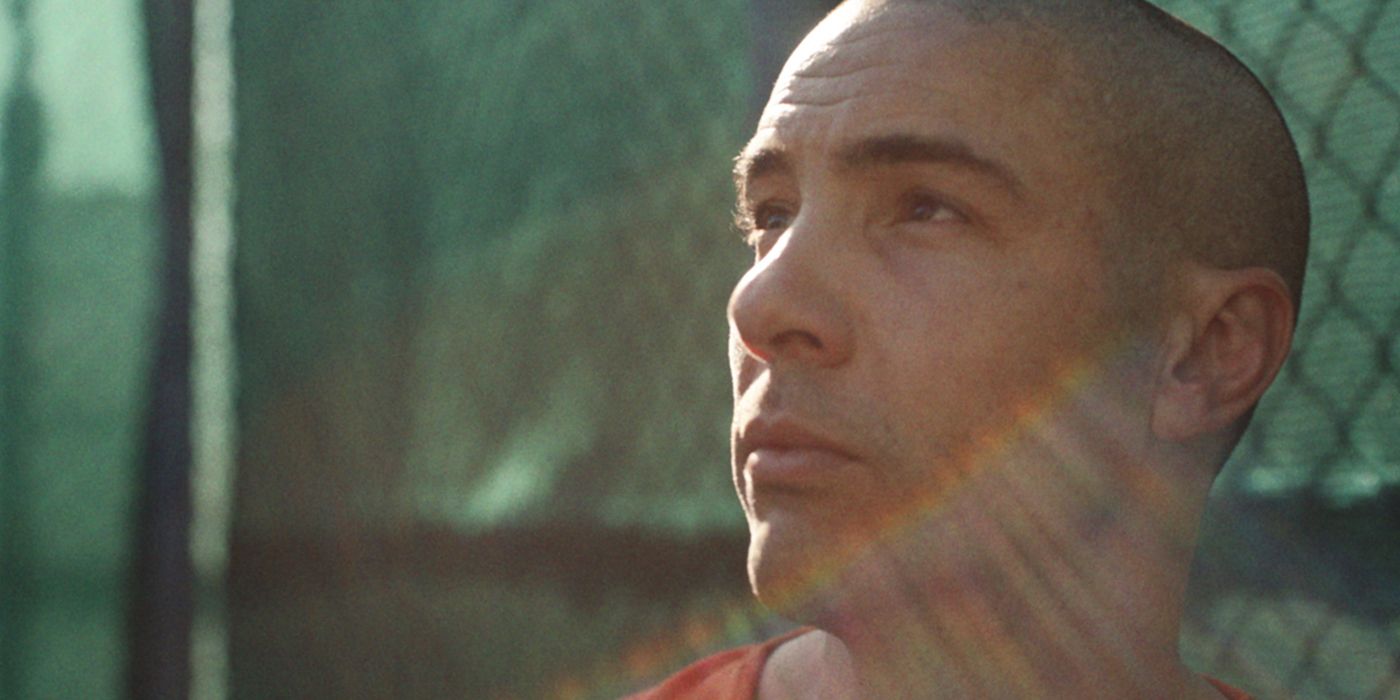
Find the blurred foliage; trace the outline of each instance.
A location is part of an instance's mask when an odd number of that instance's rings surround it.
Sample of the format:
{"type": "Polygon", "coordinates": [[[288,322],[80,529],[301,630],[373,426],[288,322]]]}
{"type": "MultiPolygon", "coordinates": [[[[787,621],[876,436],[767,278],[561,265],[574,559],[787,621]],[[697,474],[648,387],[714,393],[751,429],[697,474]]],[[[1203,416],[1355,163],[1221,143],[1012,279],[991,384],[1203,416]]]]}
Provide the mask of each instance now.
{"type": "Polygon", "coordinates": [[[404,518],[411,512],[472,526],[554,517],[662,524],[682,530],[740,521],[709,498],[677,503],[664,494],[723,490],[725,388],[723,303],[743,256],[727,232],[728,157],[738,146],[748,88],[741,4],[593,2],[523,5],[508,2],[356,4],[335,9],[273,2],[239,3],[239,329],[247,431],[242,526],[278,530],[288,526],[337,528],[343,519],[404,518]],[[329,483],[348,490],[322,504],[329,483]],[[281,464],[298,464],[290,485],[281,464]]]}
{"type": "Polygon", "coordinates": [[[53,2],[9,2],[0,15],[0,338],[0,643],[0,698],[112,697],[118,694],[125,665],[126,578],[130,561],[135,441],[140,424],[156,278],[153,252],[158,235],[150,152],[134,145],[149,145],[149,114],[143,110],[145,75],[138,60],[141,39],[132,2],[91,2],[82,14],[53,2]],[[76,61],[89,70],[80,77],[64,71],[76,61]]]}
{"type": "MultiPolygon", "coordinates": [[[[622,649],[626,640],[664,620],[677,599],[716,596],[701,589],[645,604],[622,584],[584,604],[567,585],[571,569],[548,564],[566,554],[562,533],[508,560],[481,565],[482,550],[522,529],[559,525],[607,542],[615,528],[642,526],[688,537],[743,528],[728,480],[724,302],[746,255],[729,228],[729,159],[742,142],[750,87],[743,2],[357,3],[335,6],[244,0],[236,3],[238,210],[238,313],[241,443],[231,585],[231,645],[235,693],[347,696],[485,696],[494,688],[547,688],[553,678],[622,649]],[[457,574],[422,580],[395,563],[397,535],[443,527],[464,537],[457,574]],[[267,575],[267,553],[288,542],[313,555],[295,569],[267,575]],[[541,562],[542,574],[506,586],[495,582],[526,561],[541,562]],[[283,578],[316,579],[311,596],[278,595],[283,578]]],[[[725,597],[742,595],[742,570],[730,556],[725,597]]]]}

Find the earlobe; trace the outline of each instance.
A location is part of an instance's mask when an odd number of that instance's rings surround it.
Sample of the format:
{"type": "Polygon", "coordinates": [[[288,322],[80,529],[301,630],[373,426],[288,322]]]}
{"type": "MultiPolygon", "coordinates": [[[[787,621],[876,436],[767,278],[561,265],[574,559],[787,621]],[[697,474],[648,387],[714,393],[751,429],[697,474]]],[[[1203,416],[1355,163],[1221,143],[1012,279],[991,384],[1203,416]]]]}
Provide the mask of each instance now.
{"type": "Polygon", "coordinates": [[[1166,334],[1153,405],[1152,432],[1160,439],[1179,443],[1224,430],[1246,416],[1272,382],[1287,355],[1291,341],[1294,312],[1287,288],[1278,274],[1268,269],[1215,270],[1197,267],[1188,273],[1185,297],[1179,315],[1172,320],[1166,334]]]}

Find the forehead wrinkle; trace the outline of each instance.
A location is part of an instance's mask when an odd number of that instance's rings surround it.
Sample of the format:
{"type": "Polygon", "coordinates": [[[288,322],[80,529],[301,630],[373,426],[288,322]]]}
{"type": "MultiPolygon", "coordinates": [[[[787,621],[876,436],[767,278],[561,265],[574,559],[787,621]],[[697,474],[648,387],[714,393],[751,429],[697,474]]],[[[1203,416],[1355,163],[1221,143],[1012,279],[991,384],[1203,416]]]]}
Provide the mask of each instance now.
{"type": "Polygon", "coordinates": [[[890,60],[886,52],[893,47],[918,45],[924,39],[920,33],[905,27],[893,28],[881,28],[862,36],[843,41],[833,41],[821,44],[799,47],[781,73],[777,81],[779,85],[799,79],[840,78],[883,68],[899,71],[906,67],[907,60],[890,60]]]}
{"type": "Polygon", "coordinates": [[[788,115],[784,112],[772,113],[776,109],[803,107],[816,107],[820,108],[837,107],[856,100],[877,100],[894,93],[902,91],[910,95],[930,95],[933,90],[909,76],[892,72],[854,85],[826,80],[850,77],[851,73],[810,78],[797,78],[775,88],[759,125],[772,127],[788,115]]]}
{"type": "Polygon", "coordinates": [[[898,68],[900,61],[874,63],[882,50],[895,46],[913,46],[923,42],[931,27],[939,23],[942,17],[929,17],[926,12],[910,13],[907,9],[881,3],[845,2],[825,18],[799,45],[786,62],[778,80],[779,84],[801,77],[836,77],[878,67],[898,68]]]}
{"type": "Polygon", "coordinates": [[[792,72],[788,77],[793,80],[816,80],[840,78],[854,75],[868,71],[883,68],[899,68],[903,66],[897,62],[888,61],[863,65],[849,69],[839,68],[832,70],[821,70],[821,68],[828,67],[821,62],[815,62],[792,72]]]}

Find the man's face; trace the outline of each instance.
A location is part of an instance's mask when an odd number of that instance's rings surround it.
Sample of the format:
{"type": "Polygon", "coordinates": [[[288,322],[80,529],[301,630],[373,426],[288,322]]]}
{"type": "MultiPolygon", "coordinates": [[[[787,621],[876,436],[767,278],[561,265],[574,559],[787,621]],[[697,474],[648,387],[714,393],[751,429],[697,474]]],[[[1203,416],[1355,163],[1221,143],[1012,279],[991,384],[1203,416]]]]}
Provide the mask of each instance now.
{"type": "MultiPolygon", "coordinates": [[[[1100,253],[1105,190],[1089,161],[1057,82],[1061,68],[1056,52],[1020,39],[1011,27],[965,25],[957,16],[923,7],[866,12],[848,6],[804,42],[785,69],[739,163],[741,209],[752,220],[755,263],[734,289],[729,308],[735,393],[733,475],[751,530],[750,575],[761,600],[781,607],[822,587],[846,585],[861,562],[913,528],[938,528],[939,516],[967,498],[978,472],[997,468],[1030,417],[1053,403],[1067,377],[1101,358],[1115,331],[1100,253]]],[[[918,556],[935,559],[953,554],[928,550],[936,538],[922,538],[918,556]]]]}

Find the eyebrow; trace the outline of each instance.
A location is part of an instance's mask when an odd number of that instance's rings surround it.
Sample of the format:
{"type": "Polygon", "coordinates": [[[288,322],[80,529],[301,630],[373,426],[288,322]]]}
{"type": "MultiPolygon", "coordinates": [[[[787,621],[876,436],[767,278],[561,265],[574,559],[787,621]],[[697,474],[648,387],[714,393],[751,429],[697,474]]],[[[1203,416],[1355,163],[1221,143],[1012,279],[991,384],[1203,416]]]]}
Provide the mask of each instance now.
{"type": "Polygon", "coordinates": [[[746,184],[754,180],[776,172],[784,172],[790,170],[790,165],[787,155],[782,149],[772,148],[763,148],[751,152],[746,149],[736,157],[733,172],[734,182],[741,195],[744,191],[746,184]]]}
{"type": "MultiPolygon", "coordinates": [[[[851,170],[866,170],[876,167],[915,163],[948,164],[991,177],[1016,194],[1020,194],[1023,188],[1021,181],[1008,166],[995,160],[978,154],[964,142],[950,138],[934,138],[902,133],[867,137],[841,148],[836,155],[836,161],[841,168],[851,170]]],[[[734,172],[735,181],[741,193],[747,183],[769,174],[790,170],[791,164],[786,152],[779,148],[762,148],[755,151],[742,153],[736,158],[734,172]]]]}

